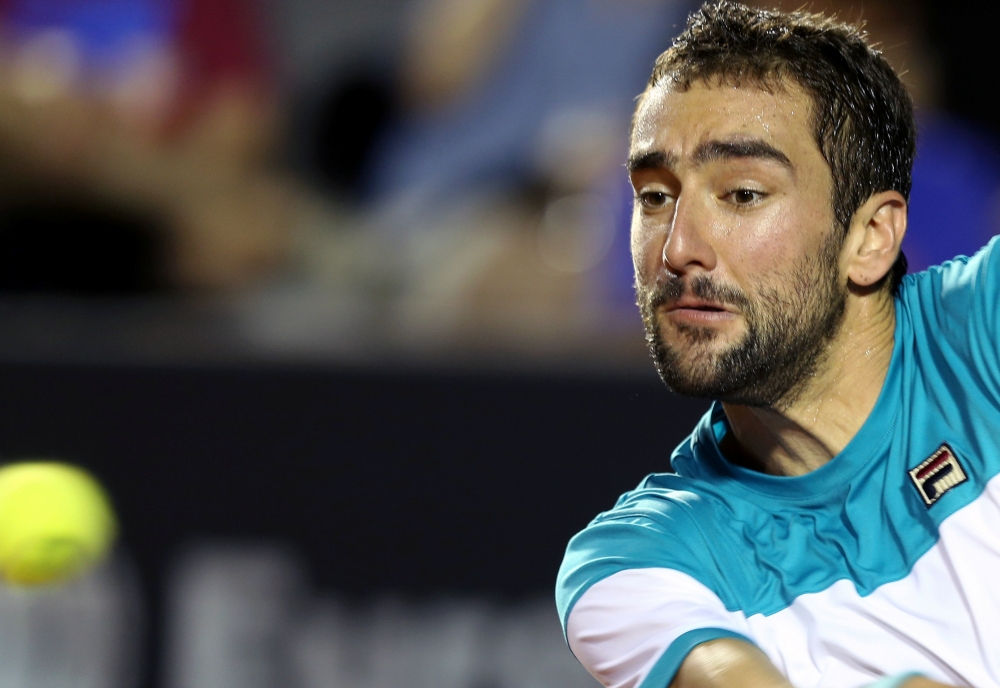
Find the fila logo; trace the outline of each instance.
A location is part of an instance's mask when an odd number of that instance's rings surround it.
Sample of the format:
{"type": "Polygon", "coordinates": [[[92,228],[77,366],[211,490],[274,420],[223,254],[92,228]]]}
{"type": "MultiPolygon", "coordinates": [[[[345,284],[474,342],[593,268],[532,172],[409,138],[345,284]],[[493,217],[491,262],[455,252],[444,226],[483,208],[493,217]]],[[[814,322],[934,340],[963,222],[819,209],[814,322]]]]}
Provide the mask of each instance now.
{"type": "Polygon", "coordinates": [[[942,444],[940,448],[929,458],[908,472],[918,492],[928,508],[936,502],[944,494],[956,486],[968,480],[967,476],[954,453],[947,444],[942,444]]]}

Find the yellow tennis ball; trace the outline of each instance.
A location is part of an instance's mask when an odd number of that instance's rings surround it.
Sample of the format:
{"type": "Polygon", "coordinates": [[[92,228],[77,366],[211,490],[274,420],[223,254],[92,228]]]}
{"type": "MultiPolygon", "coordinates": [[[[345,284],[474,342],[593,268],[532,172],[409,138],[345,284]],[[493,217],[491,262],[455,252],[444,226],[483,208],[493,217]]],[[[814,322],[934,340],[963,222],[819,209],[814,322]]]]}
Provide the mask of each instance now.
{"type": "Polygon", "coordinates": [[[8,584],[31,585],[61,582],[74,576],[106,555],[115,537],[117,528],[114,515],[104,490],[92,476],[80,468],[56,462],[29,462],[8,465],[0,469],[0,575],[8,584]]]}

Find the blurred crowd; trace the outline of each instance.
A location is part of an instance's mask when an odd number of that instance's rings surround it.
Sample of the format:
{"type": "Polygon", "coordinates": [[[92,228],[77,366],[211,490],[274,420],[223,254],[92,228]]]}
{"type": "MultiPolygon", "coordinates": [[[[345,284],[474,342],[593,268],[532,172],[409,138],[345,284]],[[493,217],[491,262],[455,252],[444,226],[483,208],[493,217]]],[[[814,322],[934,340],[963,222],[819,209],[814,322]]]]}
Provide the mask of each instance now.
{"type": "Polygon", "coordinates": [[[167,288],[234,288],[277,266],[287,240],[291,195],[275,163],[279,111],[260,22],[238,0],[6,0],[0,4],[0,151],[0,285],[9,290],[93,293],[132,293],[167,288]]]}
{"type": "MultiPolygon", "coordinates": [[[[544,348],[579,332],[622,332],[637,340],[627,240],[631,195],[622,170],[630,112],[654,60],[682,26],[692,0],[203,0],[2,0],[0,15],[0,292],[84,295],[176,295],[240,300],[250,333],[273,342],[322,339],[356,326],[390,329],[408,343],[520,341],[544,348]]],[[[906,251],[912,271],[977,249],[997,230],[1000,156],[992,134],[947,113],[941,106],[942,70],[920,5],[896,0],[821,0],[810,7],[861,21],[908,83],[917,106],[920,138],[906,251]]],[[[767,0],[788,9],[801,3],[767,0]]]]}

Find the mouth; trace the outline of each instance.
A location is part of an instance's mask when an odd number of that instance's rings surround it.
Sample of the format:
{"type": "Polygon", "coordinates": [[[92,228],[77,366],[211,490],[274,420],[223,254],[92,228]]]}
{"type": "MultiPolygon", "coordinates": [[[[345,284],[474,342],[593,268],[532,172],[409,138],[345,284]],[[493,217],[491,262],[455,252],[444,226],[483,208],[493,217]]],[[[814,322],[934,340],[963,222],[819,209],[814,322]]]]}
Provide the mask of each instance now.
{"type": "Polygon", "coordinates": [[[701,324],[712,324],[725,322],[736,319],[737,313],[731,307],[721,303],[688,298],[683,298],[666,305],[665,310],[667,314],[671,319],[701,324]]]}

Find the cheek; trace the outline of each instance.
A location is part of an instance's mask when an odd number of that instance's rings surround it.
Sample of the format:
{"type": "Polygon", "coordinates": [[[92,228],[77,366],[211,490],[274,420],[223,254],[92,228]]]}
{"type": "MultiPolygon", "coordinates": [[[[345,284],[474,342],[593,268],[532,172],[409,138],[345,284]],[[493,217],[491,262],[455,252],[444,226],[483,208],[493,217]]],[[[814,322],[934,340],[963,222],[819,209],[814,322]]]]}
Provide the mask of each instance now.
{"type": "Polygon", "coordinates": [[[817,250],[807,241],[810,236],[817,233],[817,217],[787,207],[779,208],[756,217],[741,219],[726,228],[728,239],[726,243],[730,248],[729,264],[734,271],[741,272],[749,277],[784,271],[791,263],[797,263],[800,257],[808,252],[817,250]]]}
{"type": "Polygon", "coordinates": [[[631,251],[635,273],[640,284],[647,284],[653,281],[662,263],[663,242],[665,235],[663,229],[654,225],[648,218],[644,220],[639,211],[634,209],[631,223],[630,238],[631,251]]]}

